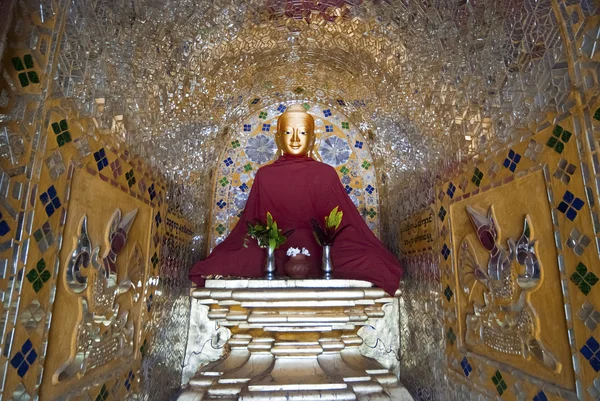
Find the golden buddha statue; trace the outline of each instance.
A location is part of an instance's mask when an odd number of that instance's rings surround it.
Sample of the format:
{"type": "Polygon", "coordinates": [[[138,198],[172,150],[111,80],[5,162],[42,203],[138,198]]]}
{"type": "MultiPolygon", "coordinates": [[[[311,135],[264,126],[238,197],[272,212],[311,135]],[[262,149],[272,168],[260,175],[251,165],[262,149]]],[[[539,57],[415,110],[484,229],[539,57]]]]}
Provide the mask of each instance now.
{"type": "Polygon", "coordinates": [[[315,141],[315,119],[300,105],[291,105],[279,118],[277,124],[276,142],[281,155],[274,163],[263,166],[257,172],[244,211],[238,223],[225,240],[216,246],[208,258],[195,264],[189,276],[197,285],[203,285],[205,276],[221,275],[225,276],[262,277],[266,253],[253,240],[244,248],[244,241],[247,231],[246,223],[259,219],[263,220],[269,211],[283,230],[295,230],[284,246],[275,251],[278,276],[284,276],[283,267],[287,259],[286,254],[287,247],[308,248],[311,267],[307,276],[313,278],[321,277],[321,259],[323,251],[315,240],[310,223],[311,217],[321,221],[337,206],[343,213],[343,224],[349,226],[337,239],[331,249],[335,278],[364,280],[369,281],[391,294],[396,291],[403,270],[395,256],[390,253],[371,231],[349,197],[334,168],[312,158],[315,141]]]}
{"type": "Polygon", "coordinates": [[[313,149],[315,141],[315,137],[314,128],[315,124],[312,115],[308,114],[302,105],[292,105],[278,118],[277,125],[276,143],[281,154],[285,154],[293,156],[313,156],[313,149]]]}

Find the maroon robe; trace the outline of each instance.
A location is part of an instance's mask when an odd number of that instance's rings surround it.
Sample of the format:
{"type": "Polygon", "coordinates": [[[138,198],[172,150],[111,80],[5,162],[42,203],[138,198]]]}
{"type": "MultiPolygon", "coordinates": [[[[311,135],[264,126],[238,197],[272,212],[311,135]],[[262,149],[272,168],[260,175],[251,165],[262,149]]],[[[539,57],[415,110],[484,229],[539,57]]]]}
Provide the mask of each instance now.
{"type": "Polygon", "coordinates": [[[271,165],[263,166],[258,170],[242,216],[235,227],[224,241],[216,246],[208,258],[195,263],[190,273],[191,280],[202,287],[205,276],[212,275],[255,277],[263,277],[267,250],[259,248],[254,239],[249,239],[247,249],[243,245],[247,229],[246,222],[257,218],[265,222],[268,211],[283,231],[295,230],[284,245],[275,251],[277,274],[284,277],[284,265],[288,259],[286,252],[289,247],[306,248],[310,251],[311,268],[308,277],[317,278],[322,276],[321,267],[322,249],[315,240],[309,223],[312,216],[324,225],[324,218],[336,205],[343,213],[342,225],[350,226],[337,237],[331,250],[334,278],[364,280],[369,281],[393,295],[403,274],[403,269],[395,256],[389,252],[368,227],[343,187],[334,168],[305,156],[298,157],[283,155],[271,165]]]}

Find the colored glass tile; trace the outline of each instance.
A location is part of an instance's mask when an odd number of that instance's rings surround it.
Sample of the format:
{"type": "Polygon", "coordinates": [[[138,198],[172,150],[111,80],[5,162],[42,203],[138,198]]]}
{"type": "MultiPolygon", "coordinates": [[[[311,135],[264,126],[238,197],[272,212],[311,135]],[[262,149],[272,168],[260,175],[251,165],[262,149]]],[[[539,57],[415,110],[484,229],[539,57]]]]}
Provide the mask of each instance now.
{"type": "Polygon", "coordinates": [[[246,132],[250,132],[252,130],[251,125],[252,124],[244,124],[243,129],[246,132]]]}
{"type": "Polygon", "coordinates": [[[149,186],[148,191],[150,198],[151,201],[155,198],[156,194],[155,190],[155,186],[153,182],[150,187],[149,186]]]}
{"type": "Polygon", "coordinates": [[[141,347],[140,346],[140,351],[142,355],[142,357],[144,357],[146,356],[146,352],[148,349],[147,341],[145,338],[141,347]]]}
{"type": "Polygon", "coordinates": [[[128,172],[127,172],[125,176],[128,183],[128,185],[130,188],[135,184],[136,180],[134,176],[134,170],[132,169],[128,172]]]}
{"type": "Polygon", "coordinates": [[[156,226],[158,227],[161,223],[162,222],[162,218],[160,213],[159,211],[155,217],[156,226]]]}
{"type": "Polygon", "coordinates": [[[348,194],[350,194],[353,190],[353,188],[351,186],[347,185],[345,185],[345,189],[348,194]]]}
{"type": "Polygon", "coordinates": [[[599,121],[600,121],[600,106],[595,112],[593,118],[599,121]]]}
{"type": "Polygon", "coordinates": [[[97,165],[98,171],[100,171],[109,164],[106,155],[105,149],[101,148],[96,152],[94,154],[94,158],[95,160],[97,165]]]}
{"type": "Polygon", "coordinates": [[[342,166],[340,170],[341,173],[345,175],[349,173],[350,170],[345,166],[342,166]]]}
{"type": "Polygon", "coordinates": [[[355,143],[355,148],[357,148],[362,149],[363,147],[363,142],[357,140],[355,143]]]}
{"type": "Polygon", "coordinates": [[[374,187],[373,187],[369,184],[365,189],[365,191],[371,195],[372,195],[375,189],[374,187]]]}
{"type": "Polygon", "coordinates": [[[586,295],[588,295],[592,288],[599,280],[597,276],[593,272],[589,272],[586,265],[580,262],[576,267],[576,271],[572,274],[570,278],[573,283],[586,295]]]}
{"type": "Polygon", "coordinates": [[[374,218],[377,214],[375,210],[372,208],[371,208],[367,211],[367,214],[370,218],[374,218]]]}
{"type": "Polygon", "coordinates": [[[369,163],[369,162],[365,160],[362,164],[361,167],[365,169],[366,170],[370,169],[371,163],[369,163]]]}
{"type": "Polygon", "coordinates": [[[552,135],[548,140],[546,144],[549,147],[553,148],[557,153],[561,154],[563,151],[566,143],[571,139],[572,133],[568,131],[563,129],[560,125],[556,125],[553,130],[552,135]]]}
{"type": "Polygon", "coordinates": [[[508,388],[500,372],[499,373],[498,369],[494,375],[491,379],[494,384],[499,395],[502,396],[502,395],[506,390],[508,388]]]}
{"type": "Polygon", "coordinates": [[[450,288],[448,284],[444,291],[444,294],[447,300],[450,301],[451,297],[452,299],[453,294],[452,290],[450,288]]]}
{"type": "Polygon", "coordinates": [[[51,124],[53,131],[56,136],[57,144],[61,147],[70,142],[71,142],[71,136],[68,130],[68,124],[65,118],[59,122],[55,122],[51,124]]]}
{"type": "Polygon", "coordinates": [[[226,228],[221,224],[219,224],[216,228],[216,230],[220,236],[221,235],[226,231],[226,228]]]}
{"type": "Polygon", "coordinates": [[[268,115],[268,113],[264,111],[261,111],[259,114],[259,118],[264,119],[266,119],[268,115]]]}
{"type": "Polygon", "coordinates": [[[264,125],[263,123],[262,130],[263,132],[267,132],[270,131],[271,125],[266,123],[264,125]]]}
{"type": "Polygon", "coordinates": [[[438,216],[443,223],[445,217],[447,213],[443,206],[442,205],[438,214],[438,216]]]}
{"type": "Polygon", "coordinates": [[[104,401],[107,399],[109,394],[107,389],[106,386],[107,385],[103,385],[99,393],[95,399],[95,401],[104,401]]]}
{"type": "Polygon", "coordinates": [[[472,368],[467,358],[465,357],[464,357],[460,364],[466,377],[469,377],[472,371],[472,368]]]}
{"type": "Polygon", "coordinates": [[[309,110],[311,106],[307,103],[303,103],[303,106],[306,111],[307,111],[309,110]]]}
{"type": "Polygon", "coordinates": [[[584,346],[580,350],[580,352],[590,364],[595,371],[596,372],[600,371],[600,354],[599,356],[600,345],[592,335],[586,342],[584,346]]]}
{"type": "Polygon", "coordinates": [[[233,163],[233,159],[232,161],[231,157],[226,158],[223,162],[228,167],[232,165],[233,163]]]}
{"type": "Polygon", "coordinates": [[[450,250],[446,244],[444,244],[442,248],[441,252],[445,260],[447,260],[450,254],[450,250]]]}
{"type": "Polygon", "coordinates": [[[28,54],[23,57],[22,61],[20,57],[12,57],[12,64],[16,71],[22,71],[18,75],[19,82],[23,88],[29,86],[30,83],[37,84],[40,82],[39,77],[36,71],[32,70],[34,67],[34,62],[33,58],[31,54],[28,54]]]}
{"type": "Polygon", "coordinates": [[[29,370],[30,365],[34,363],[38,356],[36,352],[33,348],[32,342],[28,338],[20,349],[13,357],[10,362],[13,368],[17,369],[17,373],[22,379],[29,370]]]}
{"type": "Polygon", "coordinates": [[[232,141],[231,144],[233,149],[234,149],[240,146],[240,144],[239,140],[235,139],[237,140],[232,141]]]}
{"type": "Polygon", "coordinates": [[[221,199],[217,202],[217,206],[221,209],[222,209],[228,204],[222,199],[221,199]]]}
{"type": "Polygon", "coordinates": [[[329,133],[334,131],[333,125],[327,125],[325,126],[326,132],[328,132],[329,133]]]}
{"type": "Polygon", "coordinates": [[[55,210],[61,207],[61,202],[57,195],[56,189],[53,185],[48,188],[49,189],[38,197],[45,206],[45,210],[48,216],[49,217],[53,215],[55,210]]]}
{"type": "Polygon", "coordinates": [[[472,177],[471,181],[478,187],[479,187],[483,178],[483,172],[480,171],[479,168],[476,167],[474,171],[473,177],[472,177]]]}
{"type": "Polygon", "coordinates": [[[35,268],[30,270],[26,276],[29,281],[32,285],[35,292],[38,293],[42,289],[44,284],[51,278],[51,273],[46,269],[46,265],[43,258],[38,261],[35,268]]]}
{"type": "Polygon", "coordinates": [[[338,106],[339,105],[343,107],[347,106],[346,105],[346,102],[345,101],[341,99],[337,99],[338,106]]]}
{"type": "Polygon", "coordinates": [[[252,169],[252,165],[250,163],[246,163],[248,164],[244,165],[244,171],[247,172],[251,171],[252,169]]]}
{"type": "Polygon", "coordinates": [[[349,129],[349,122],[342,122],[341,125],[343,129],[349,129]]]}
{"type": "Polygon", "coordinates": [[[243,183],[243,184],[239,186],[239,189],[243,192],[244,192],[249,188],[247,184],[245,183],[243,183]]]}
{"type": "Polygon", "coordinates": [[[548,399],[546,395],[543,391],[541,391],[533,397],[533,401],[548,401],[548,399]]]}
{"type": "Polygon", "coordinates": [[[277,109],[277,111],[280,111],[278,112],[283,113],[286,109],[287,107],[282,104],[280,104],[277,109]]]}
{"type": "Polygon", "coordinates": [[[509,169],[511,172],[515,172],[517,166],[521,159],[521,155],[515,152],[514,150],[510,149],[509,152],[508,156],[504,161],[503,165],[504,167],[509,169]]]}
{"type": "Polygon", "coordinates": [[[219,180],[220,185],[223,187],[224,187],[229,184],[228,178],[224,177],[223,178],[219,180]]]}
{"type": "Polygon", "coordinates": [[[559,204],[557,208],[560,212],[564,213],[569,220],[573,221],[576,217],[578,213],[584,205],[586,203],[582,199],[575,197],[574,194],[567,190],[563,196],[563,200],[559,204]]]}
{"type": "Polygon", "coordinates": [[[305,90],[301,87],[298,87],[294,89],[294,93],[298,94],[302,94],[304,91],[305,90]]]}
{"type": "Polygon", "coordinates": [[[456,339],[456,335],[453,330],[451,326],[447,332],[446,337],[447,339],[450,343],[452,345],[455,343],[456,339]]]}
{"type": "Polygon", "coordinates": [[[152,265],[153,263],[153,267],[155,270],[158,264],[159,260],[159,259],[156,252],[155,252],[151,259],[152,265]]]}
{"type": "Polygon", "coordinates": [[[326,117],[330,117],[332,114],[330,109],[325,109],[327,110],[323,110],[324,116],[326,117]]]}
{"type": "Polygon", "coordinates": [[[448,196],[449,194],[450,199],[452,199],[454,195],[456,188],[456,186],[451,182],[450,181],[447,191],[448,196]]]}
{"type": "Polygon", "coordinates": [[[259,98],[254,98],[251,103],[252,104],[254,105],[260,102],[261,99],[259,98]]]}

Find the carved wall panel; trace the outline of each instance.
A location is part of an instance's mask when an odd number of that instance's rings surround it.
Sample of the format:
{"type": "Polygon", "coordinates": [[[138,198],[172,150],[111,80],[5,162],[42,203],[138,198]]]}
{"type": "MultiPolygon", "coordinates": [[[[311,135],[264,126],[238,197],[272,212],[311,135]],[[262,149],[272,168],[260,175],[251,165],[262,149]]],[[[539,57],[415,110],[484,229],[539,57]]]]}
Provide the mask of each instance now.
{"type": "Polygon", "coordinates": [[[595,342],[589,318],[592,297],[596,297],[598,254],[593,242],[594,232],[589,208],[596,203],[586,190],[582,173],[587,167],[579,162],[579,148],[582,138],[573,118],[557,116],[553,123],[545,122],[536,127],[537,134],[527,140],[504,149],[476,164],[466,167],[463,174],[438,186],[436,203],[439,237],[437,249],[441,264],[442,305],[445,310],[445,324],[447,360],[452,380],[465,381],[470,388],[488,395],[525,399],[536,396],[540,399],[588,399],[585,390],[595,385],[596,369],[594,357],[595,342]]]}

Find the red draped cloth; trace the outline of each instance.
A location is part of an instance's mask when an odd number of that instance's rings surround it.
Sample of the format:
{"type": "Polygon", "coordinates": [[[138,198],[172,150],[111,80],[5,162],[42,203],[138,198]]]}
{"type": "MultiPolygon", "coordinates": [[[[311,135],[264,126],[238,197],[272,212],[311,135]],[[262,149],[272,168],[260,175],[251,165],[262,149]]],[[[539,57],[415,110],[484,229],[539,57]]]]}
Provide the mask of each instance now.
{"type": "Polygon", "coordinates": [[[258,170],[242,216],[233,230],[223,242],[216,246],[208,258],[195,263],[190,273],[190,279],[199,286],[204,286],[204,277],[211,275],[251,277],[263,277],[266,260],[266,250],[258,247],[255,240],[249,239],[247,249],[243,246],[247,228],[246,222],[256,219],[266,220],[266,213],[270,212],[280,228],[284,231],[291,229],[295,230],[284,245],[275,251],[277,274],[284,277],[284,265],[288,259],[286,252],[289,247],[306,248],[310,251],[311,268],[308,277],[317,278],[322,277],[321,266],[322,250],[314,238],[310,224],[311,216],[324,224],[324,218],[336,205],[344,212],[341,226],[350,225],[337,238],[331,250],[331,256],[334,268],[333,278],[364,280],[369,281],[393,295],[403,274],[403,269],[395,256],[389,252],[371,231],[359,213],[342,185],[334,168],[305,156],[298,157],[283,155],[271,165],[263,166],[258,170]]]}

